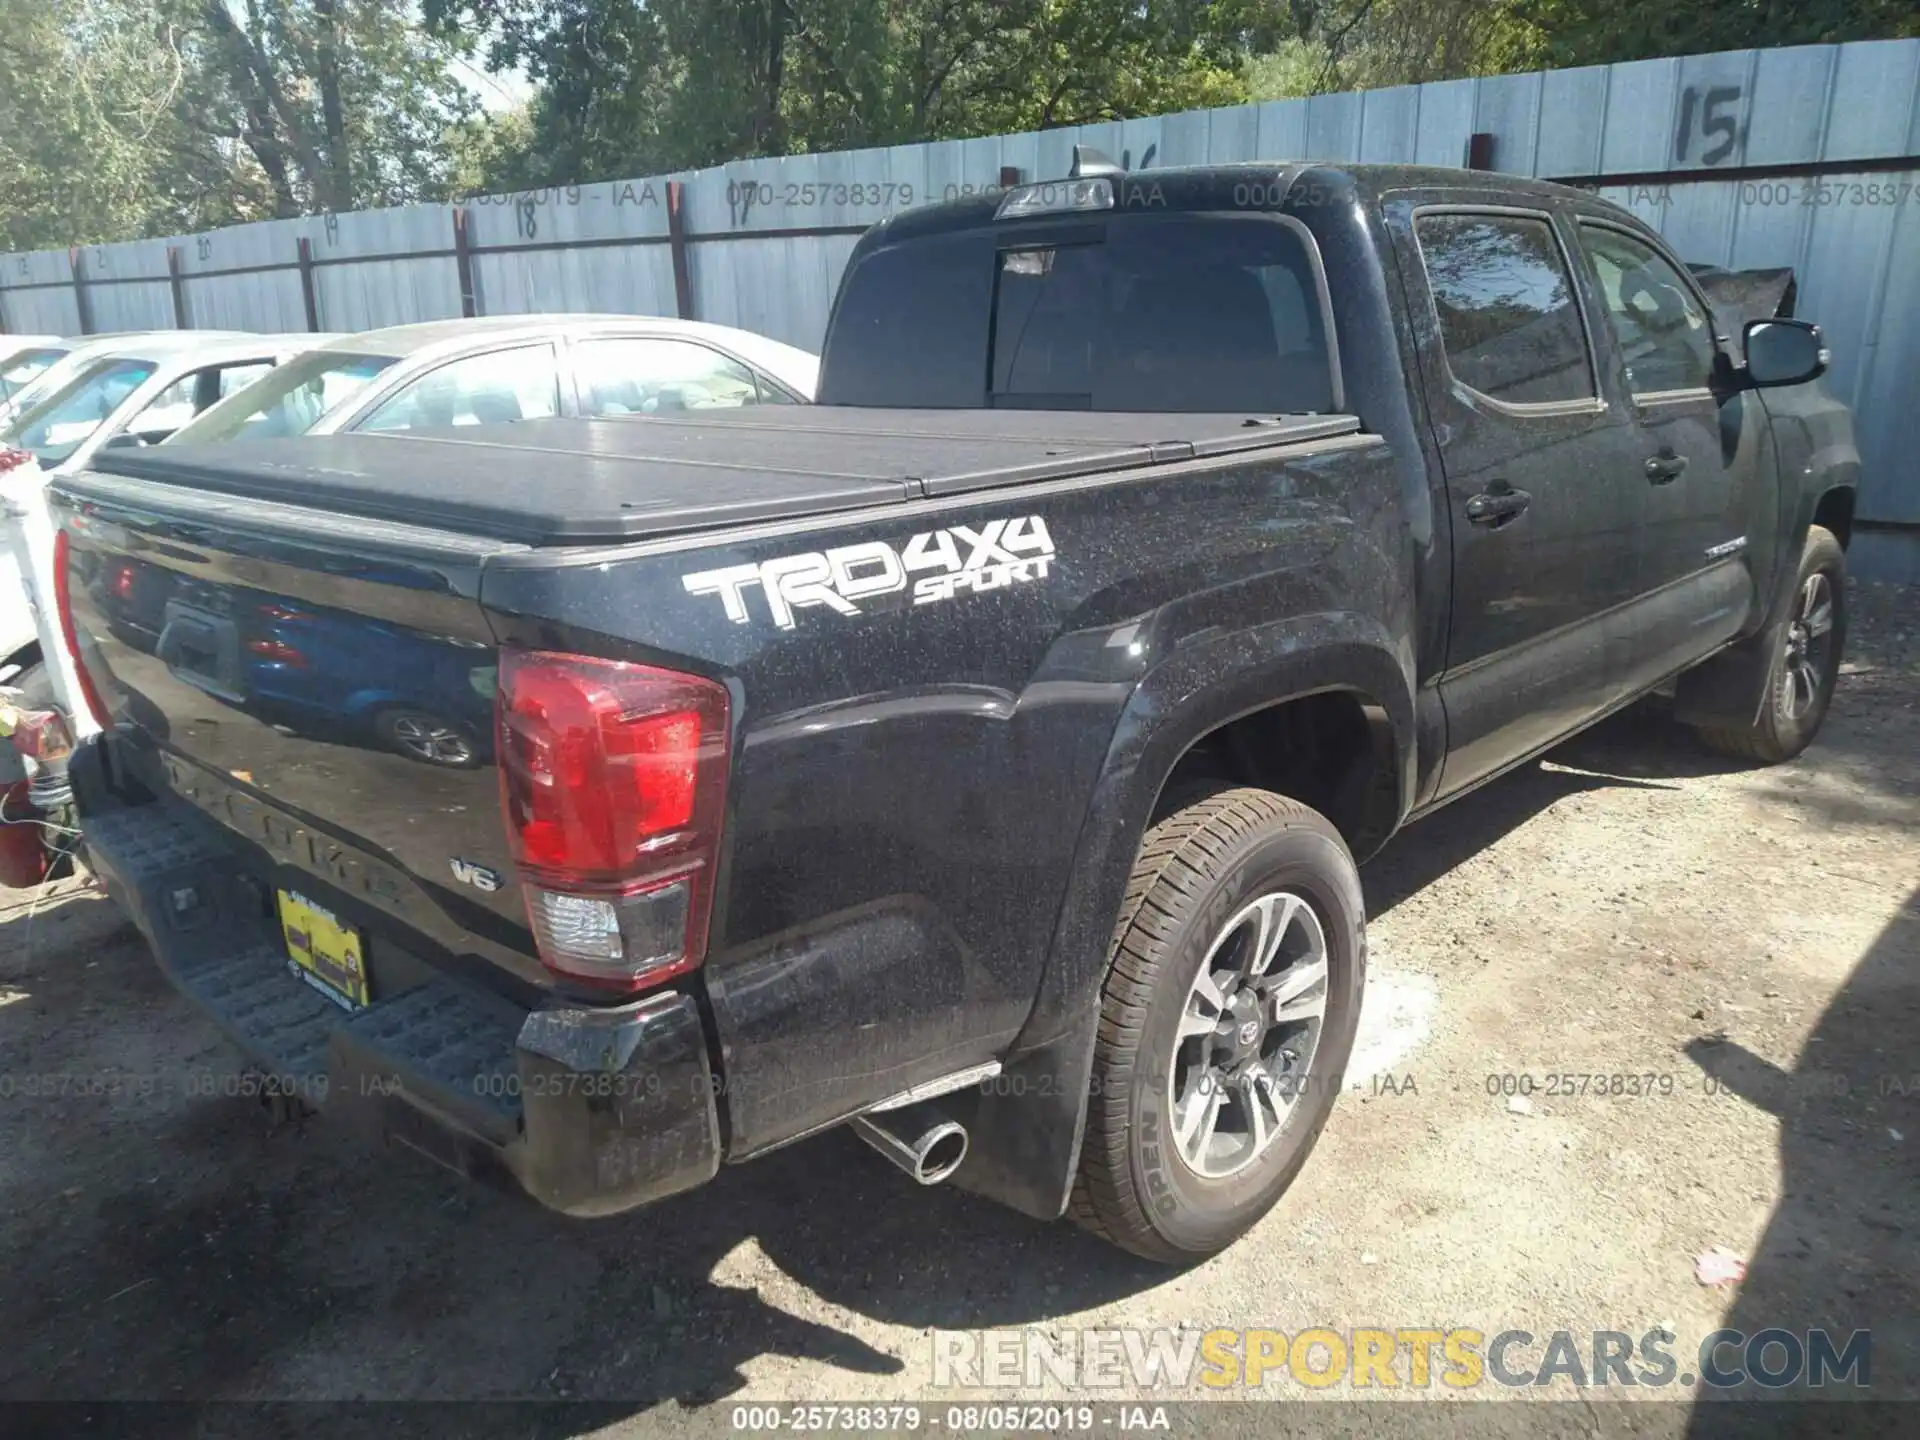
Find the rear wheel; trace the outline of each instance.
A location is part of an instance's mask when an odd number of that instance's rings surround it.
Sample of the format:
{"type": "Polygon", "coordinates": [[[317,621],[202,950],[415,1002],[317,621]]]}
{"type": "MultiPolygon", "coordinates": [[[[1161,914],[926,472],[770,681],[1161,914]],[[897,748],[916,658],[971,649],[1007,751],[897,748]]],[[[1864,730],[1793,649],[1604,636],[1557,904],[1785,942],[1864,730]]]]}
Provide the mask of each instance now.
{"type": "Polygon", "coordinates": [[[1302,1167],[1336,1099],[1357,1027],[1365,964],[1364,910],[1356,867],[1338,832],[1317,811],[1270,792],[1244,788],[1224,791],[1174,812],[1149,830],[1129,885],[1103,994],[1087,1127],[1071,1211],[1076,1222],[1136,1255],[1173,1263],[1198,1260],[1227,1247],[1271,1208],[1302,1167]]]}
{"type": "Polygon", "coordinates": [[[1830,706],[1846,638],[1844,553],[1836,537],[1822,526],[1809,529],[1796,579],[1796,596],[1777,637],[1767,695],[1755,723],[1745,727],[1702,726],[1698,732],[1706,744],[1726,755],[1761,764],[1775,764],[1795,757],[1816,737],[1830,706]]]}

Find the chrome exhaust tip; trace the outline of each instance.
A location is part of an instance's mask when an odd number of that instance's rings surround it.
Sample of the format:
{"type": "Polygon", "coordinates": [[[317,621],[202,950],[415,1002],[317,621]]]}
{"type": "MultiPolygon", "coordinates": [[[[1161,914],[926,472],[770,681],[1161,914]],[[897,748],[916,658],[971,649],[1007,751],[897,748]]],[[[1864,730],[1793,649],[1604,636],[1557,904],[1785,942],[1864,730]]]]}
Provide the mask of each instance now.
{"type": "Polygon", "coordinates": [[[855,1117],[850,1123],[856,1134],[920,1185],[935,1185],[949,1178],[963,1163],[969,1146],[966,1128],[929,1104],[921,1103],[855,1117]]]}

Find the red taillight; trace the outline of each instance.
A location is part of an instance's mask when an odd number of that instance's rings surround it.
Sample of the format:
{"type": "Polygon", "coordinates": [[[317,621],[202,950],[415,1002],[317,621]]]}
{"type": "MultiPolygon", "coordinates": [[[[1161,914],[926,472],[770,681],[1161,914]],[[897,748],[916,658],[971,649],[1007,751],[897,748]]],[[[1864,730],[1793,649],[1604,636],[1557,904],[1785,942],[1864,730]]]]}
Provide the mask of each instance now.
{"type": "Polygon", "coordinates": [[[120,565],[116,571],[113,586],[114,593],[118,599],[125,601],[132,599],[135,575],[132,565],[120,565]]]}
{"type": "Polygon", "coordinates": [[[99,693],[82,655],[77,633],[70,594],[70,539],[65,529],[58,529],[54,535],[53,582],[56,609],[62,640],[74,665],[83,700],[96,724],[104,728],[110,725],[110,712],[99,693]]]}
{"type": "Polygon", "coordinates": [[[277,639],[263,638],[247,642],[247,651],[262,659],[296,668],[304,668],[307,663],[306,658],[300,650],[277,639]]]}
{"type": "Polygon", "coordinates": [[[33,451],[19,448],[0,448],[0,474],[3,474],[35,460],[33,451]]]}
{"type": "Polygon", "coordinates": [[[541,956],[551,968],[596,983],[636,989],[690,969],[704,957],[728,766],[729,702],[725,687],[705,678],[643,665],[578,656],[507,649],[501,652],[496,707],[503,810],[541,956]]]}

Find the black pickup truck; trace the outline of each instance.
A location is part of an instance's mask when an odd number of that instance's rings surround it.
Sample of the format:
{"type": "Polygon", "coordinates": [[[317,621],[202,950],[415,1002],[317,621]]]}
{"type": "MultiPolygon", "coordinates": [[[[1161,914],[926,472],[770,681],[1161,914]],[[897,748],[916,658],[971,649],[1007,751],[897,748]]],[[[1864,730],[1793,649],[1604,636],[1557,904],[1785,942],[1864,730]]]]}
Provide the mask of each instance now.
{"type": "Polygon", "coordinates": [[[1360,1014],[1367,948],[1357,863],[1413,820],[1669,681],[1676,713],[1718,747],[1763,763],[1797,754],[1822,723],[1844,643],[1842,570],[1858,464],[1847,413],[1814,383],[1827,361],[1812,325],[1768,319],[1719,337],[1695,281],[1652,232],[1599,199],[1539,182],[1448,170],[1277,164],[1128,173],[1084,156],[1068,179],[903,214],[870,230],[853,253],[825,341],[819,406],[116,451],[57,486],[62,616],[107,733],[73,765],[92,862],[180,987],[281,1085],[468,1174],[504,1176],[569,1215],[610,1214],[704,1182],[716,1169],[846,1122],[923,1183],[946,1179],[1038,1217],[1072,1217],[1134,1252],[1176,1262],[1218,1251],[1256,1222],[1299,1171],[1340,1090],[1360,1014]]]}

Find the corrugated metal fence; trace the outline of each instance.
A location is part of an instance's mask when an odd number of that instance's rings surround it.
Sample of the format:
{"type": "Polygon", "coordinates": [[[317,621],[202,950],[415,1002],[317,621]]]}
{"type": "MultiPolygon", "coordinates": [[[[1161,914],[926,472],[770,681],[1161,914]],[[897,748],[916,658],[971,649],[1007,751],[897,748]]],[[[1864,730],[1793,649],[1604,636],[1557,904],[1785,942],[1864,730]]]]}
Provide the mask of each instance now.
{"type": "Polygon", "coordinates": [[[1824,324],[1837,357],[1831,384],[1857,408],[1865,465],[1856,569],[1920,580],[1920,210],[1920,40],[1735,52],[1322,96],[1035,133],[728,164],[691,173],[394,209],[265,222],[193,236],[0,257],[0,325],[17,333],[169,327],[347,331],[455,315],[565,310],[691,315],[818,348],[842,267],[864,227],[901,209],[1022,180],[1064,175],[1074,143],[1094,144],[1132,167],[1272,159],[1476,165],[1593,186],[1654,224],[1686,259],[1738,268],[1792,265],[1799,278],[1798,312],[1824,324]]]}

